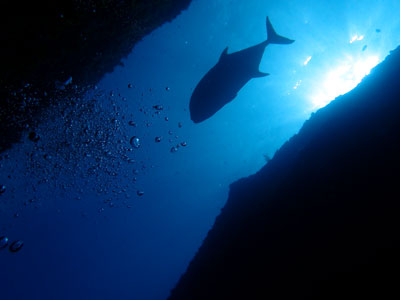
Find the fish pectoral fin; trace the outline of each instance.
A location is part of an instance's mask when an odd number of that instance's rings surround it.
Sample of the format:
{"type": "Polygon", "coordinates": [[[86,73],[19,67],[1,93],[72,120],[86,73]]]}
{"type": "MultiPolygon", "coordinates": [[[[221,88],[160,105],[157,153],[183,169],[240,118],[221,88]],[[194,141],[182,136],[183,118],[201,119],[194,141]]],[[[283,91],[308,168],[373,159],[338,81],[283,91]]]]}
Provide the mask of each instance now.
{"type": "Polygon", "coordinates": [[[254,76],[252,77],[256,78],[268,76],[270,75],[269,73],[265,73],[258,71],[252,75],[254,76]]]}

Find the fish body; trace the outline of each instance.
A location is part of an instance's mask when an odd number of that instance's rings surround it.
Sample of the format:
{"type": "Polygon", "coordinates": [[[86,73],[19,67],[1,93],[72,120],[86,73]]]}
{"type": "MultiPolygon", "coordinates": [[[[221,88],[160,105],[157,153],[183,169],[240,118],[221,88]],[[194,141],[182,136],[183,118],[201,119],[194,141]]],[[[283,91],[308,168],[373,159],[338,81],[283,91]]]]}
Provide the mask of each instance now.
{"type": "Polygon", "coordinates": [[[267,40],[256,45],[228,55],[228,47],[224,49],[216,65],[207,72],[197,85],[192,94],[189,105],[191,118],[194,123],[199,123],[211,117],[225,105],[233,100],[244,85],[253,78],[263,77],[269,75],[268,73],[263,73],[259,71],[259,67],[265,48],[270,44],[290,44],[295,41],[278,35],[277,35],[270,22],[268,16],[266,21],[268,38],[267,40]]]}

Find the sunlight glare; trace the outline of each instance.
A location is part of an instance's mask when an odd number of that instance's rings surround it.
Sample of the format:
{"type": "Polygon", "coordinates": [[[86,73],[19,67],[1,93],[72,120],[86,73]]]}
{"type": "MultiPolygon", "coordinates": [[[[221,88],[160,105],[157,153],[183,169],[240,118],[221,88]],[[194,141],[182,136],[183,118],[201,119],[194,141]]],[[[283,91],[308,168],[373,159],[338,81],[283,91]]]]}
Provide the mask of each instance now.
{"type": "Polygon", "coordinates": [[[307,65],[309,61],[310,61],[312,57],[310,56],[309,56],[304,63],[304,65],[307,65]]]}
{"type": "Polygon", "coordinates": [[[371,69],[376,66],[379,62],[378,56],[369,56],[369,57],[355,61],[351,58],[341,64],[336,68],[327,73],[323,79],[322,83],[318,85],[320,88],[311,98],[313,109],[318,109],[323,107],[340,95],[342,95],[350,91],[360,83],[363,77],[369,74],[371,69]]]}
{"type": "Polygon", "coordinates": [[[352,43],[356,41],[360,41],[364,39],[364,35],[359,35],[361,36],[357,35],[354,35],[349,42],[350,43],[352,43]]]}

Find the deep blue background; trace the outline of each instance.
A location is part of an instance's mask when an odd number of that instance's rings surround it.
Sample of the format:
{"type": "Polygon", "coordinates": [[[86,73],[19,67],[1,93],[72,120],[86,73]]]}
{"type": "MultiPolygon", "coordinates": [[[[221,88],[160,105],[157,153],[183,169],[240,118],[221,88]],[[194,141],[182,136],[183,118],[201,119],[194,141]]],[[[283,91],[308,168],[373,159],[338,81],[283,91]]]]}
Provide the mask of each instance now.
{"type": "Polygon", "coordinates": [[[0,197],[0,235],[7,235],[11,240],[22,239],[25,245],[18,254],[0,250],[0,299],[165,299],[187,266],[226,200],[230,183],[255,172],[266,163],[264,155],[272,157],[275,151],[299,129],[312,112],[355,85],[361,78],[359,65],[370,67],[368,60],[379,62],[400,43],[400,22],[396,14],[400,7],[399,1],[259,1],[199,0],[192,3],[188,10],[144,39],[112,74],[107,75],[85,99],[71,100],[70,108],[57,107],[47,113],[47,119],[39,126],[40,141],[36,144],[27,139],[2,155],[0,181],[8,189],[0,197]],[[195,125],[190,121],[188,106],[191,93],[199,80],[216,62],[225,46],[229,46],[229,53],[254,45],[266,39],[265,19],[267,14],[278,33],[297,41],[291,45],[268,45],[259,70],[270,73],[269,77],[254,79],[241,90],[236,99],[207,121],[195,125]],[[141,148],[130,151],[129,139],[137,135],[141,141],[141,148]],[[170,148],[184,141],[188,145],[171,154],[170,148]],[[163,110],[157,115],[153,105],[163,105],[163,110]],[[93,110],[86,105],[91,99],[96,99],[93,110]],[[348,42],[355,36],[365,36],[361,41],[348,42]],[[160,144],[153,141],[157,135],[162,137],[160,144]],[[131,120],[137,123],[136,128],[127,124],[131,120]],[[137,196],[137,190],[144,191],[144,196],[137,196]],[[128,162],[127,157],[134,159],[134,163],[128,162]],[[303,63],[311,56],[308,65],[303,63]]]}

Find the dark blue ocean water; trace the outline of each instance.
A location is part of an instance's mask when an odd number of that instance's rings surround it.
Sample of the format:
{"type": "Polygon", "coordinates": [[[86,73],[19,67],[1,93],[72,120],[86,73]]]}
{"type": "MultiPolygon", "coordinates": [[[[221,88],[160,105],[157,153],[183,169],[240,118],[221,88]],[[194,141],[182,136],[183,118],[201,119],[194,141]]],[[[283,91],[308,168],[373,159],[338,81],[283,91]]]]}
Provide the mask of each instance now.
{"type": "Polygon", "coordinates": [[[35,143],[26,136],[21,143],[1,155],[0,183],[7,188],[0,196],[0,236],[25,242],[23,248],[15,253],[0,249],[0,299],[123,299],[156,300],[165,299],[188,265],[227,199],[230,183],[257,172],[284,142],[296,133],[310,114],[336,97],[350,90],[400,42],[399,1],[282,1],[196,0],[180,16],[155,31],[141,41],[127,58],[81,99],[69,99],[70,105],[56,105],[48,112],[36,132],[41,138],[35,143]],[[189,114],[189,100],[195,86],[208,70],[215,65],[226,45],[230,53],[258,44],[267,38],[265,20],[268,15],[277,33],[296,40],[292,45],[268,45],[260,65],[260,71],[271,73],[268,77],[253,79],[241,90],[236,98],[211,118],[199,124],[193,124],[189,114]],[[137,149],[129,143],[134,136],[139,138],[140,145],[137,149]]]}

